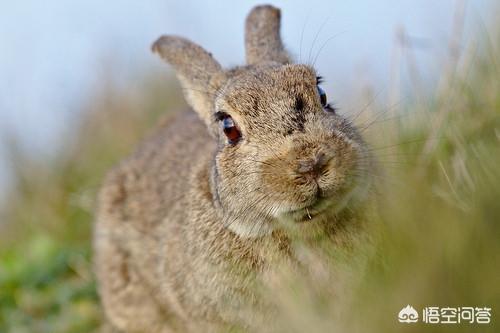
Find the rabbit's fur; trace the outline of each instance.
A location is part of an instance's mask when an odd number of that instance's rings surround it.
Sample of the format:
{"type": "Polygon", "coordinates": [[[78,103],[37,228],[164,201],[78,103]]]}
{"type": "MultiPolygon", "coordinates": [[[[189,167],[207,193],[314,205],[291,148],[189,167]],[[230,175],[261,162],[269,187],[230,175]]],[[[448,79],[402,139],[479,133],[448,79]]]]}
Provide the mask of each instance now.
{"type": "Polygon", "coordinates": [[[291,241],[291,233],[307,236],[320,232],[326,234],[331,242],[343,247],[361,225],[356,208],[369,183],[365,172],[371,164],[367,147],[349,121],[322,107],[317,87],[317,74],[311,66],[292,63],[280,40],[280,10],[270,6],[257,6],[247,17],[245,38],[247,65],[224,71],[208,52],[188,40],[173,36],[163,36],[154,43],[153,51],[174,67],[192,111],[183,112],[161,125],[136,151],[109,174],[100,192],[95,233],[96,272],[105,313],[113,327],[123,332],[196,332],[219,331],[225,325],[249,323],[247,307],[262,309],[259,297],[250,288],[255,278],[261,276],[277,262],[296,262],[291,241]],[[241,140],[229,143],[221,128],[220,113],[230,115],[241,132],[241,140]]]}

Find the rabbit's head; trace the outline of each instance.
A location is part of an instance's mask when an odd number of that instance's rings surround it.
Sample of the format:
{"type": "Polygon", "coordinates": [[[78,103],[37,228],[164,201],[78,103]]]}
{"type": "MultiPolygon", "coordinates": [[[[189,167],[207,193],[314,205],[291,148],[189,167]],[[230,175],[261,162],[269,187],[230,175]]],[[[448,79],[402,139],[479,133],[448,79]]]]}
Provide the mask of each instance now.
{"type": "Polygon", "coordinates": [[[214,203],[220,213],[223,223],[241,236],[256,236],[273,229],[279,221],[304,222],[323,221],[336,214],[362,190],[367,188],[366,170],[370,167],[369,155],[365,144],[353,126],[330,106],[325,92],[320,88],[321,79],[311,66],[292,63],[283,46],[280,37],[280,10],[270,6],[260,6],[253,9],[247,18],[245,38],[247,65],[224,71],[211,55],[200,47],[185,39],[173,36],[163,36],[154,43],[153,50],[174,67],[183,87],[186,99],[206,124],[218,147],[214,156],[210,182],[214,203]]]}

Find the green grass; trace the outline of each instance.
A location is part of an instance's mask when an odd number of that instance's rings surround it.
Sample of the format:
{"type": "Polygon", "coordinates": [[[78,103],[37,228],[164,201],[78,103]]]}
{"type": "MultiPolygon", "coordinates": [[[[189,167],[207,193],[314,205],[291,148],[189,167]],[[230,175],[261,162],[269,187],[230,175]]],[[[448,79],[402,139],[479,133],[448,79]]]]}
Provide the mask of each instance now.
{"type": "MultiPolygon", "coordinates": [[[[418,104],[403,106],[410,115],[391,122],[385,121],[375,123],[365,132],[376,152],[383,172],[376,176],[381,184],[376,216],[371,221],[376,239],[374,254],[365,269],[353,269],[360,281],[354,286],[354,299],[339,322],[332,322],[338,301],[330,292],[331,279],[286,277],[274,295],[278,311],[276,322],[282,332],[329,332],[337,328],[342,332],[378,332],[499,331],[500,274],[500,79],[498,33],[487,44],[484,39],[465,71],[460,70],[442,90],[418,104]],[[450,326],[417,324],[404,326],[396,321],[397,312],[408,303],[419,309],[425,306],[487,306],[493,308],[492,323],[485,327],[463,324],[450,326]]],[[[106,170],[129,152],[163,111],[181,105],[179,90],[161,83],[163,79],[146,78],[134,92],[115,90],[113,84],[106,85],[86,108],[79,128],[60,156],[50,161],[36,161],[12,145],[11,159],[15,167],[16,191],[12,193],[2,214],[0,233],[0,332],[89,332],[96,328],[101,320],[91,262],[91,231],[95,193],[106,170]]]]}

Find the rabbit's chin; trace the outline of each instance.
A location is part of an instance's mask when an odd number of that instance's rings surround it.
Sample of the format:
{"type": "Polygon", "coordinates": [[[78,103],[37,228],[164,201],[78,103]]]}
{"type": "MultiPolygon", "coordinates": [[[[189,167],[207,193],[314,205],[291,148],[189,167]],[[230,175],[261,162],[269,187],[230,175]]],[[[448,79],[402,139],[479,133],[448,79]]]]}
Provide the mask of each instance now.
{"type": "Polygon", "coordinates": [[[274,229],[273,225],[270,221],[266,220],[252,221],[242,220],[240,221],[234,221],[227,225],[227,228],[242,238],[257,238],[265,236],[271,233],[274,229]]]}

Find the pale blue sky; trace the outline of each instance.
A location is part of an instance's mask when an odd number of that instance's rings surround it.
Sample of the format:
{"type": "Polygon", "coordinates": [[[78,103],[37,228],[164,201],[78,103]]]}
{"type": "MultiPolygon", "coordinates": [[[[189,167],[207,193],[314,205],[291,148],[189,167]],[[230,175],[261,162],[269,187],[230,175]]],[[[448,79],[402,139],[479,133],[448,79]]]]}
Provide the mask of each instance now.
{"type": "MultiPolygon", "coordinates": [[[[172,33],[185,36],[208,48],[226,67],[243,62],[243,21],[249,9],[261,1],[196,1],[71,0],[20,0],[12,1],[0,0],[0,130],[16,134],[34,153],[51,154],[71,131],[81,101],[86,99],[102,75],[103,66],[112,62],[114,70],[125,84],[142,71],[152,70],[165,71],[165,66],[149,52],[150,43],[162,33],[172,33]]],[[[282,9],[282,36],[289,49],[297,56],[307,56],[316,33],[324,25],[317,38],[313,55],[327,39],[337,34],[323,49],[317,61],[318,70],[328,79],[327,92],[344,108],[354,88],[362,80],[369,80],[375,86],[385,89],[388,85],[395,28],[403,25],[409,34],[425,41],[427,48],[416,52],[417,63],[423,76],[432,83],[445,53],[451,29],[456,0],[419,0],[411,1],[383,0],[335,1],[310,0],[306,1],[268,1],[282,9]],[[304,30],[301,53],[299,44],[304,30]]],[[[468,30],[473,30],[477,24],[488,20],[488,10],[495,0],[469,0],[466,7],[468,30]]],[[[0,189],[6,180],[0,148],[0,189]]]]}

